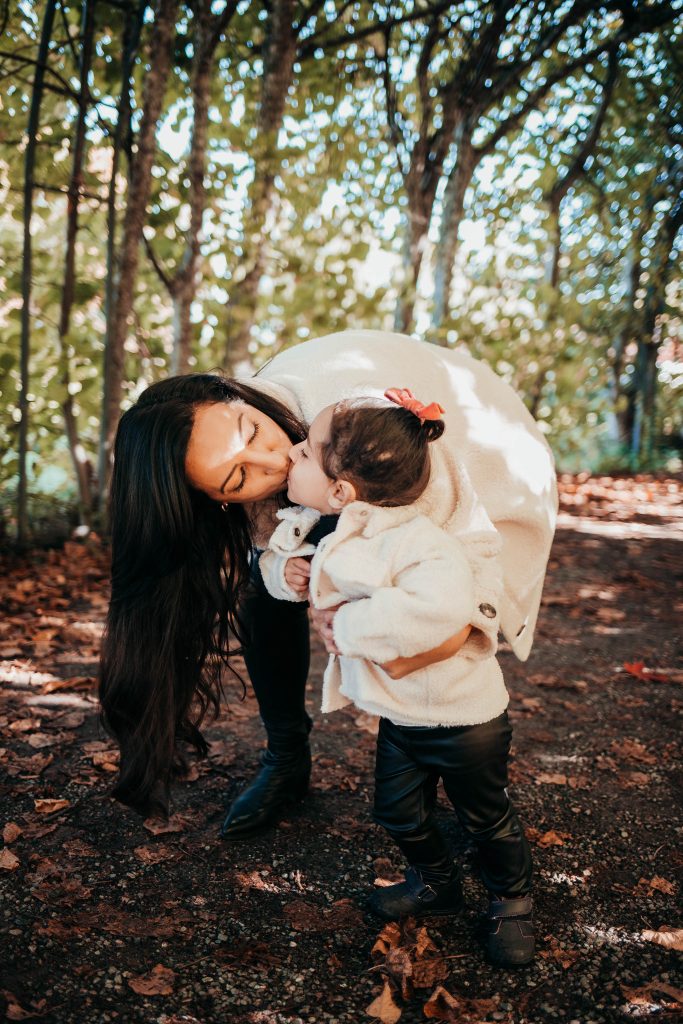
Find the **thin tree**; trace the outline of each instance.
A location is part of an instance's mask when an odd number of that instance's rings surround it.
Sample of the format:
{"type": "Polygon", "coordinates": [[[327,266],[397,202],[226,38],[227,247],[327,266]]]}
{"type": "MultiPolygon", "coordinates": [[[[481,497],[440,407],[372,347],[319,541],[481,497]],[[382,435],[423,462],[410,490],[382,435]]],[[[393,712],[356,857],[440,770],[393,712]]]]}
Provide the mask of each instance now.
{"type": "Polygon", "coordinates": [[[19,478],[17,503],[18,544],[23,547],[28,541],[28,500],[27,471],[29,408],[32,262],[31,225],[33,205],[34,174],[40,112],[46,67],[52,33],[56,4],[56,0],[47,0],[34,77],[28,121],[24,179],[23,244],[23,255],[21,281],[22,294],[20,360],[20,384],[19,407],[20,411],[19,440],[19,478]]]}
{"type": "Polygon", "coordinates": [[[61,382],[63,387],[62,409],[64,414],[66,434],[77,480],[79,500],[79,514],[81,522],[90,526],[92,467],[79,436],[75,405],[71,390],[69,330],[74,299],[76,276],[76,242],[79,226],[79,207],[83,185],[83,168],[89,99],[88,79],[91,66],[94,41],[94,0],[82,0],[81,47],[78,57],[79,65],[79,88],[78,109],[73,141],[72,166],[68,188],[64,274],[58,332],[61,382]]]}
{"type": "Polygon", "coordinates": [[[103,394],[99,462],[100,503],[102,507],[107,493],[111,468],[111,454],[123,389],[125,342],[132,308],[146,208],[151,186],[151,173],[155,149],[156,129],[161,114],[173,47],[178,0],[158,0],[151,36],[149,62],[143,90],[142,114],[135,155],[131,167],[122,239],[117,261],[112,321],[104,355],[103,394]]]}
{"type": "Polygon", "coordinates": [[[190,0],[189,5],[193,14],[193,58],[191,74],[191,88],[193,113],[187,170],[189,181],[188,195],[189,225],[184,240],[184,250],[175,273],[171,275],[163,268],[150,241],[144,240],[148,254],[160,279],[168,291],[173,303],[173,350],[171,366],[172,373],[184,373],[189,367],[192,341],[191,306],[196,293],[197,271],[202,239],[201,234],[206,204],[205,176],[208,144],[209,112],[216,50],[238,6],[238,0],[229,0],[218,14],[212,13],[213,0],[190,0]]]}

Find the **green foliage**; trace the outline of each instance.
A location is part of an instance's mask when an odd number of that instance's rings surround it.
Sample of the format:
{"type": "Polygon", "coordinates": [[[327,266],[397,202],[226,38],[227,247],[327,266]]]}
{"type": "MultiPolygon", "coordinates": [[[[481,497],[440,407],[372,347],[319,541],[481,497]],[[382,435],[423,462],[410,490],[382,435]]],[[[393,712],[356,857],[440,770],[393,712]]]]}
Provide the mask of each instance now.
{"type": "MultiPolygon", "coordinates": [[[[680,394],[683,335],[683,292],[676,248],[664,255],[657,249],[676,201],[683,147],[680,110],[681,18],[625,46],[618,83],[596,148],[562,204],[561,286],[555,291],[544,281],[550,231],[546,198],[587,133],[605,79],[606,54],[557,84],[480,163],[469,191],[449,317],[432,341],[464,345],[515,384],[541,422],[562,466],[592,466],[620,451],[619,429],[627,419],[639,338],[653,329],[645,317],[657,296],[658,391],[653,433],[668,452],[678,449],[683,429],[680,394]],[[641,266],[634,294],[629,299],[625,282],[629,254],[641,266]]],[[[231,301],[249,247],[248,216],[253,180],[273,176],[273,190],[251,347],[255,363],[300,340],[352,326],[391,328],[398,292],[407,203],[398,155],[389,135],[382,75],[383,17],[376,5],[355,2],[339,17],[338,5],[325,4],[301,31],[282,127],[275,146],[264,147],[259,121],[268,7],[243,0],[217,48],[212,80],[201,258],[192,316],[194,366],[219,367],[244,310],[231,301]],[[357,42],[325,43],[364,32],[357,42]]],[[[31,488],[73,495],[72,470],[64,440],[65,361],[83,445],[94,462],[98,442],[106,319],[107,203],[113,135],[121,89],[125,5],[98,4],[76,263],[75,303],[68,337],[60,347],[58,325],[64,275],[66,208],[77,106],[80,6],[67,2],[51,50],[39,131],[32,230],[34,250],[30,408],[31,488]]],[[[182,4],[171,76],[159,129],[144,236],[153,255],[142,255],[126,352],[126,398],[169,371],[173,342],[173,302],[162,278],[173,279],[185,253],[188,224],[188,163],[192,122],[191,81],[196,25],[190,6],[182,4]]],[[[17,446],[24,147],[37,38],[44,4],[21,1],[12,10],[0,47],[0,420],[0,488],[15,486],[17,446]]],[[[394,34],[402,125],[407,142],[417,137],[422,109],[416,78],[417,59],[429,31],[429,6],[419,13],[408,1],[392,6],[392,16],[412,15],[394,34]]],[[[487,29],[494,4],[452,3],[452,33],[429,64],[433,131],[444,116],[439,96],[471,39],[487,29]]],[[[528,59],[543,27],[559,16],[560,3],[515,4],[496,60],[504,70],[528,59]]],[[[558,65],[555,50],[531,62],[517,89],[489,104],[473,141],[480,142],[558,65]]],[[[576,52],[599,44],[618,16],[597,8],[568,37],[576,52]]],[[[139,123],[152,21],[148,12],[132,81],[133,130],[139,123]]],[[[431,280],[428,265],[420,289],[418,331],[428,333],[431,280]]],[[[118,237],[125,209],[127,167],[124,160],[117,185],[118,237]]]]}

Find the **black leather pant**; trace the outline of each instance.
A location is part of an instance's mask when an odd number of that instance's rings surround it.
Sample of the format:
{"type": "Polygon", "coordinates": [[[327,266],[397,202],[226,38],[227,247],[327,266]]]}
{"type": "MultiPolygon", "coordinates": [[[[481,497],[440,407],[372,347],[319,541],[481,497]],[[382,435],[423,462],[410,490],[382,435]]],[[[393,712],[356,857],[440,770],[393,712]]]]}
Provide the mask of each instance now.
{"type": "Polygon", "coordinates": [[[478,847],[482,879],[489,891],[500,896],[519,896],[528,892],[531,884],[532,866],[530,848],[507,792],[508,779],[507,766],[512,730],[505,713],[482,725],[442,727],[405,727],[381,718],[377,744],[374,819],[388,831],[410,863],[422,869],[431,881],[445,877],[453,861],[448,846],[436,825],[434,815],[438,780],[442,779],[446,793],[462,825],[478,847]]]}
{"type": "MultiPolygon", "coordinates": [[[[305,708],[305,690],[310,660],[310,646],[308,604],[276,600],[266,590],[258,565],[258,552],[254,552],[250,584],[240,609],[241,617],[250,637],[243,654],[268,738],[268,746],[274,752],[296,748],[306,741],[312,724],[305,708]]],[[[338,516],[323,516],[306,539],[315,545],[336,527],[338,516]]]]}

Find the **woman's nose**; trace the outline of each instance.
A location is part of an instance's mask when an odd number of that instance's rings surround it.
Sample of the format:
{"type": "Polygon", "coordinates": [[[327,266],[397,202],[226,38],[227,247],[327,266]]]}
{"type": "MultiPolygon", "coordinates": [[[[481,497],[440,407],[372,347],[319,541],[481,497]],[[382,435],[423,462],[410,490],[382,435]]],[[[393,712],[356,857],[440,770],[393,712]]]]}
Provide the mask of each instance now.
{"type": "Polygon", "coordinates": [[[249,461],[253,464],[258,466],[266,472],[281,474],[286,474],[289,467],[289,460],[285,453],[277,451],[252,451],[250,455],[249,461]]]}
{"type": "Polygon", "coordinates": [[[293,445],[290,449],[288,453],[288,457],[291,462],[295,462],[298,455],[300,445],[293,445]]]}

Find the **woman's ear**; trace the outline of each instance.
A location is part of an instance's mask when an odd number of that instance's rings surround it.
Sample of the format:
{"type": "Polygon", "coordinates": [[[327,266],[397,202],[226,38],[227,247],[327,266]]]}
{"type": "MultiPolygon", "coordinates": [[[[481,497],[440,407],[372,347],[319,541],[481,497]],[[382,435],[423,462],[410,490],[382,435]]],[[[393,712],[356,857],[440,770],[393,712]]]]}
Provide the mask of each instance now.
{"type": "Polygon", "coordinates": [[[335,511],[341,511],[344,507],[357,499],[357,493],[355,488],[351,482],[341,479],[336,479],[332,483],[328,492],[328,505],[335,511]]]}

